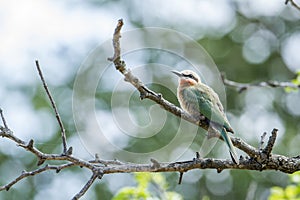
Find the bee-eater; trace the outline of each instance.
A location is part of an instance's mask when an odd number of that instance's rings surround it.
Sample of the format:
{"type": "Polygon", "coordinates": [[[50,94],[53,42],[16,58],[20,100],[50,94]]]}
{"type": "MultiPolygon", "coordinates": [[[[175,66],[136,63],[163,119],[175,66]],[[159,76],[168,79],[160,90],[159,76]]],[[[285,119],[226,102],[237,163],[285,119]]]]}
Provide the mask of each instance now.
{"type": "Polygon", "coordinates": [[[225,142],[229,148],[230,154],[233,161],[238,165],[239,161],[236,152],[230,138],[227,134],[229,132],[233,133],[233,130],[226,116],[222,105],[217,94],[213,90],[213,89],[201,82],[200,77],[194,72],[190,70],[185,70],[180,72],[176,71],[171,71],[179,77],[179,84],[177,90],[177,96],[181,107],[199,121],[204,116],[209,122],[212,126],[220,132],[225,142]]]}

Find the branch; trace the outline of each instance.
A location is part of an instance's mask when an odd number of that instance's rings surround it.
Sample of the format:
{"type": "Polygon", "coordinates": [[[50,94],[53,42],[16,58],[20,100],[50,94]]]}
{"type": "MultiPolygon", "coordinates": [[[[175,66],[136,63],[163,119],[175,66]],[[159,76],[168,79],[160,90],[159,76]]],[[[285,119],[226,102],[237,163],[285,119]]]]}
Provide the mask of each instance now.
{"type": "Polygon", "coordinates": [[[5,128],[0,126],[0,136],[6,138],[7,138],[13,141],[20,147],[30,152],[35,155],[38,159],[38,165],[42,165],[45,161],[51,160],[64,161],[68,161],[73,163],[77,166],[84,167],[88,169],[94,169],[94,165],[93,164],[83,160],[70,155],[60,154],[50,154],[44,153],[40,151],[36,148],[34,146],[34,140],[31,140],[27,143],[19,138],[13,134],[11,130],[5,128]]]}
{"type": "Polygon", "coordinates": [[[236,82],[226,79],[224,74],[222,74],[221,78],[222,78],[224,85],[226,85],[237,89],[238,92],[241,93],[246,90],[252,87],[263,87],[280,88],[287,88],[287,87],[295,89],[299,89],[300,87],[300,85],[297,85],[293,83],[289,82],[268,81],[264,82],[254,83],[253,84],[249,83],[240,83],[236,82]]]}
{"type": "Polygon", "coordinates": [[[266,158],[270,157],[271,152],[275,143],[275,142],[277,135],[278,129],[273,129],[273,130],[270,137],[269,136],[269,140],[266,147],[263,149],[263,153],[268,157],[266,158]]]}
{"type": "Polygon", "coordinates": [[[4,128],[8,129],[8,128],[3,112],[1,108],[0,109],[0,114],[4,127],[4,128]]]}
{"type": "Polygon", "coordinates": [[[75,195],[72,199],[72,200],[76,200],[83,196],[91,186],[94,182],[96,179],[97,178],[101,178],[103,174],[98,172],[99,171],[97,171],[93,173],[91,177],[81,190],[80,192],[75,195]]]}
{"type": "Polygon", "coordinates": [[[181,173],[180,171],[179,176],[178,184],[181,184],[182,183],[183,173],[182,171],[181,173]]]}
{"type": "Polygon", "coordinates": [[[300,6],[295,3],[294,0],[286,0],[285,3],[286,5],[290,2],[292,6],[299,10],[300,12],[300,6]]]}
{"type": "Polygon", "coordinates": [[[48,87],[42,73],[38,60],[35,61],[38,72],[41,80],[43,84],[45,90],[51,103],[53,109],[55,113],[57,121],[59,125],[61,130],[61,134],[63,146],[63,153],[66,154],[68,153],[71,154],[72,148],[71,148],[67,150],[67,146],[66,137],[65,129],[63,125],[62,121],[58,112],[54,99],[53,99],[49,89],[48,88],[48,87]]]}
{"type": "Polygon", "coordinates": [[[20,176],[19,176],[9,183],[5,185],[0,187],[0,191],[4,190],[8,191],[12,186],[21,180],[30,176],[34,176],[43,172],[50,170],[54,170],[58,173],[60,170],[74,166],[74,164],[73,163],[69,163],[67,164],[60,165],[58,166],[50,165],[46,165],[43,167],[29,172],[23,171],[22,172],[20,176]]]}
{"type": "Polygon", "coordinates": [[[102,160],[97,156],[95,156],[95,160],[87,161],[68,155],[49,154],[43,153],[34,147],[34,143],[32,139],[26,144],[23,140],[13,135],[10,130],[0,126],[0,136],[7,138],[15,142],[20,147],[34,154],[39,160],[38,165],[48,160],[57,161],[65,161],[68,163],[57,165],[49,165],[47,164],[43,167],[29,172],[23,171],[22,174],[7,184],[0,187],[0,190],[7,190],[15,184],[26,177],[33,176],[48,170],[54,170],[58,173],[63,169],[75,166],[88,169],[94,172],[92,176],[79,193],[75,195],[73,199],[78,199],[83,196],[97,178],[101,178],[105,174],[138,172],[180,172],[180,177],[179,181],[181,184],[183,173],[193,169],[216,169],[219,173],[226,169],[236,169],[257,170],[261,171],[266,170],[278,170],[285,173],[292,173],[300,170],[300,161],[299,157],[294,157],[290,158],[280,155],[270,154],[272,148],[276,139],[277,131],[278,130],[274,129],[266,147],[262,152],[248,145],[240,139],[233,139],[233,144],[247,151],[249,155],[254,155],[250,159],[246,158],[241,158],[238,166],[230,160],[206,158],[201,160],[196,153],[196,158],[188,161],[164,163],[156,161],[155,159],[151,159],[151,163],[147,164],[126,163],[116,160],[102,160]]]}
{"type": "Polygon", "coordinates": [[[118,173],[141,172],[178,172],[182,173],[194,169],[215,169],[219,172],[225,169],[236,169],[257,170],[261,171],[266,170],[278,170],[287,173],[292,173],[300,170],[300,160],[296,158],[289,158],[279,155],[274,155],[269,158],[267,162],[263,163],[259,163],[254,159],[247,159],[240,161],[239,166],[229,160],[219,159],[206,158],[200,159],[195,159],[188,161],[177,162],[169,163],[159,163],[159,168],[153,168],[153,164],[128,164],[117,166],[108,166],[103,169],[103,174],[118,173]]]}
{"type": "MultiPolygon", "coordinates": [[[[195,158],[189,161],[164,163],[153,160],[148,164],[126,163],[114,160],[98,160],[86,161],[72,156],[52,154],[46,154],[41,152],[34,147],[33,146],[33,142],[28,142],[28,145],[20,144],[15,141],[23,141],[15,136],[11,137],[11,135],[3,132],[7,130],[0,126],[0,136],[5,137],[9,139],[14,138],[13,140],[21,147],[34,154],[40,159],[58,161],[68,161],[68,163],[59,167],[47,166],[37,170],[58,170],[73,166],[80,166],[89,169],[94,172],[95,171],[101,172],[100,174],[122,173],[137,172],[179,172],[185,172],[194,169],[216,169],[220,171],[224,169],[233,169],[264,170],[278,170],[287,173],[292,173],[300,170],[300,159],[296,157],[289,158],[281,155],[271,154],[269,158],[266,156],[260,156],[265,153],[254,149],[248,149],[250,153],[256,156],[249,159],[245,158],[241,159],[239,166],[230,160],[206,158],[203,159],[199,158],[195,158]],[[267,159],[259,158],[263,157],[267,159]]],[[[233,139],[234,146],[235,145],[242,148],[249,148],[246,143],[239,139],[233,139]]],[[[275,143],[271,142],[277,139],[272,136],[268,143],[270,147],[275,143]]],[[[273,130],[273,134],[277,134],[277,130],[273,130]]],[[[270,149],[269,147],[264,149],[270,149]]]]}
{"type": "Polygon", "coordinates": [[[0,135],[1,137],[5,137],[13,141],[19,145],[20,147],[20,145],[24,145],[25,143],[26,142],[13,135],[13,133],[10,129],[0,126],[0,135]]]}
{"type": "Polygon", "coordinates": [[[95,154],[95,159],[88,162],[90,163],[101,164],[106,166],[109,165],[121,165],[125,164],[125,163],[115,159],[116,160],[103,160],[99,158],[98,154],[95,154]]]}
{"type": "Polygon", "coordinates": [[[259,150],[262,151],[263,146],[265,137],[267,134],[265,131],[261,137],[261,140],[259,146],[259,150]]]}

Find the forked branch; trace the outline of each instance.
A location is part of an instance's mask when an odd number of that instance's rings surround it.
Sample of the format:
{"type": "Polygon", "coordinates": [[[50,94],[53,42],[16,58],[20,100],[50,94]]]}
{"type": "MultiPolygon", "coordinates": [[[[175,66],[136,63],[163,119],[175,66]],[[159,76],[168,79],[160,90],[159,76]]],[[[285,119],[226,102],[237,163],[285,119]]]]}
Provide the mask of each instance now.
{"type": "Polygon", "coordinates": [[[53,109],[55,113],[56,118],[61,130],[61,134],[63,147],[63,153],[66,154],[68,150],[67,149],[67,145],[65,129],[63,123],[61,119],[57,108],[54,100],[49,89],[48,88],[47,84],[45,80],[39,64],[38,60],[35,61],[37,69],[38,72],[44,88],[51,103],[53,109]]]}

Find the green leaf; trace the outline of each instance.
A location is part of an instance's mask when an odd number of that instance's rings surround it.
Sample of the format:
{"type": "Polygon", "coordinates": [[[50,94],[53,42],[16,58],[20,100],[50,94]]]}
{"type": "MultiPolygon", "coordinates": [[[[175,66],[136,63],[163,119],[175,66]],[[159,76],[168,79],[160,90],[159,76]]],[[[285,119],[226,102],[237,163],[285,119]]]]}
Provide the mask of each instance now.
{"type": "Polygon", "coordinates": [[[156,174],[152,174],[152,179],[155,183],[159,185],[164,189],[166,190],[168,187],[168,185],[164,176],[160,173],[154,173],[156,174]]]}
{"type": "Polygon", "coordinates": [[[151,180],[151,174],[146,172],[138,172],[140,173],[135,173],[135,180],[137,181],[139,189],[140,188],[146,189],[147,188],[149,183],[151,180]]]}
{"type": "Polygon", "coordinates": [[[167,192],[166,194],[167,200],[183,200],[183,197],[179,194],[175,192],[167,192]]]}
{"type": "Polygon", "coordinates": [[[114,200],[136,200],[149,199],[147,198],[151,197],[150,193],[149,193],[145,190],[140,190],[135,187],[125,187],[118,191],[118,193],[111,199],[114,200]]]}
{"type": "Polygon", "coordinates": [[[300,181],[300,172],[295,172],[294,174],[290,175],[290,178],[291,182],[296,183],[298,183],[299,185],[300,181]]]}
{"type": "Polygon", "coordinates": [[[269,197],[269,200],[289,199],[294,199],[292,200],[300,199],[300,172],[297,172],[289,176],[290,178],[290,183],[285,189],[277,186],[271,188],[271,193],[269,197]]]}
{"type": "Polygon", "coordinates": [[[289,199],[294,199],[297,195],[297,187],[294,185],[290,185],[286,187],[285,192],[285,196],[289,199]]]}
{"type": "MultiPolygon", "coordinates": [[[[292,83],[297,86],[300,86],[300,70],[296,72],[297,76],[296,78],[291,80],[291,84],[292,83]]],[[[286,90],[284,91],[288,93],[293,92],[297,92],[298,90],[298,88],[287,87],[283,88],[286,90]]]]}
{"type": "Polygon", "coordinates": [[[271,189],[271,193],[269,197],[269,200],[274,200],[285,199],[285,193],[283,188],[275,186],[276,187],[272,187],[271,189]]]}
{"type": "Polygon", "coordinates": [[[135,187],[127,187],[121,188],[113,198],[113,200],[157,200],[162,198],[160,197],[166,197],[167,200],[183,200],[183,197],[179,194],[175,192],[171,191],[167,191],[168,185],[165,178],[163,174],[159,173],[138,172],[140,173],[134,173],[134,178],[137,182],[137,186],[135,187]],[[149,190],[150,186],[150,184],[154,185],[158,190],[160,194],[157,194],[157,191],[149,190]]]}
{"type": "Polygon", "coordinates": [[[284,89],[286,93],[295,92],[299,91],[298,90],[297,88],[287,87],[284,88],[284,89]]]}

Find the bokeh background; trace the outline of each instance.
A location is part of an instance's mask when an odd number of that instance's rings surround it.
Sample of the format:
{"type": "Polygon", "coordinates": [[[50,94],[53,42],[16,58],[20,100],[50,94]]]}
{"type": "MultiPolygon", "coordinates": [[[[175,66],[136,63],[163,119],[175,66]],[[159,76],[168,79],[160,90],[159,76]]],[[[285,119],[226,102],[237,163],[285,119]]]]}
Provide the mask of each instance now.
{"type": "MultiPolygon", "coordinates": [[[[225,72],[227,78],[238,82],[253,83],[266,80],[289,81],[296,77],[296,73],[300,68],[300,11],[290,5],[285,5],[285,0],[242,0],[160,1],[156,0],[142,1],[67,0],[63,1],[38,0],[18,1],[0,1],[0,106],[4,111],[8,125],[16,135],[24,140],[34,139],[37,147],[46,153],[61,153],[61,143],[59,129],[54,115],[36,72],[34,61],[38,59],[56,102],[67,131],[68,142],[74,149],[74,155],[84,159],[92,159],[95,153],[99,153],[101,158],[131,161],[139,163],[148,161],[142,156],[124,157],[124,150],[137,153],[139,155],[162,148],[177,135],[180,123],[183,133],[182,140],[191,142],[188,148],[174,148],[172,152],[168,151],[158,157],[159,161],[192,159],[195,151],[199,150],[204,139],[204,132],[164,111],[150,101],[139,101],[139,95],[132,86],[126,83],[122,84],[123,78],[106,59],[106,55],[112,54],[112,48],[108,45],[103,54],[98,49],[110,40],[118,18],[123,18],[125,25],[123,31],[130,31],[138,28],[159,27],[177,31],[188,36],[202,46],[221,72],[225,72]],[[101,62],[105,66],[94,91],[94,116],[98,121],[105,140],[97,137],[99,128],[89,124],[90,113],[82,113],[85,129],[76,129],[74,118],[74,83],[82,66],[96,66],[101,62]],[[128,102],[111,102],[115,94],[120,99],[130,96],[128,102]],[[85,134],[96,137],[92,144],[84,140],[85,134]],[[122,85],[120,89],[115,90],[117,83],[122,85]],[[128,122],[134,123],[134,127],[128,126],[128,122]]],[[[260,137],[263,132],[269,132],[274,128],[279,128],[279,135],[273,153],[295,156],[299,154],[299,141],[300,97],[299,92],[287,92],[282,89],[260,88],[252,88],[240,94],[233,88],[226,87],[226,96],[222,95],[228,117],[238,136],[254,146],[258,146],[260,137]]],[[[169,190],[178,192],[186,199],[201,199],[205,196],[211,199],[267,199],[271,186],[286,186],[288,177],[280,172],[262,172],[239,170],[226,170],[219,174],[214,170],[194,170],[185,174],[182,185],[177,185],[178,173],[164,173],[169,185],[169,190]]],[[[58,173],[50,171],[22,181],[17,184],[7,192],[0,192],[0,199],[69,199],[80,190],[90,176],[89,171],[82,169],[75,168],[58,173]]],[[[185,60],[161,51],[150,49],[124,55],[127,65],[138,73],[150,88],[164,95],[166,99],[178,105],[174,92],[177,82],[174,76],[165,72],[171,68],[179,70],[189,67],[185,60]],[[158,84],[163,78],[168,84],[158,84]]],[[[37,160],[31,154],[22,150],[6,139],[0,139],[0,181],[2,185],[19,175],[22,171],[35,169],[37,160]]],[[[115,174],[105,176],[102,180],[96,182],[83,199],[111,199],[121,187],[136,185],[132,174],[115,174]]],[[[208,156],[222,158],[228,158],[226,147],[222,142],[218,142],[208,156]]],[[[134,41],[145,42],[147,37],[134,37],[134,41]]],[[[212,86],[216,75],[205,80],[212,86]]],[[[168,38],[169,45],[178,44],[177,40],[168,38]]],[[[86,81],[87,85],[96,81],[91,79],[86,81]]]]}

